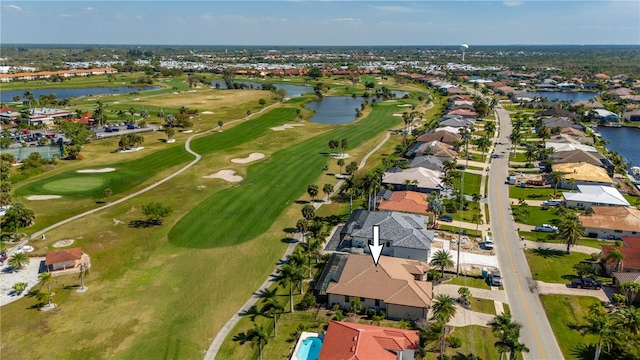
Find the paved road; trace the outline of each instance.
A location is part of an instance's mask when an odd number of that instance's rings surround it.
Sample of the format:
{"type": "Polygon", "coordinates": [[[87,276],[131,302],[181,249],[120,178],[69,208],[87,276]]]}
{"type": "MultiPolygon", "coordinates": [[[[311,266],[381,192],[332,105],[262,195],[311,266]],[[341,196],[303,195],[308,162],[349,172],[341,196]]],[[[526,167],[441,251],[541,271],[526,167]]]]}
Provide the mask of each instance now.
{"type": "MultiPolygon", "coordinates": [[[[514,319],[523,325],[521,332],[521,341],[531,349],[529,353],[523,354],[526,359],[548,359],[552,360],[563,359],[562,355],[540,300],[525,257],[522,251],[515,225],[509,211],[510,203],[508,191],[508,186],[503,182],[507,175],[508,159],[501,157],[492,160],[489,181],[489,207],[493,236],[500,266],[502,270],[504,284],[511,309],[514,319]]],[[[504,144],[508,144],[508,136],[511,131],[511,125],[508,113],[499,105],[496,109],[497,117],[501,131],[499,140],[504,144]]],[[[497,145],[496,153],[505,152],[509,145],[497,145]]]]}

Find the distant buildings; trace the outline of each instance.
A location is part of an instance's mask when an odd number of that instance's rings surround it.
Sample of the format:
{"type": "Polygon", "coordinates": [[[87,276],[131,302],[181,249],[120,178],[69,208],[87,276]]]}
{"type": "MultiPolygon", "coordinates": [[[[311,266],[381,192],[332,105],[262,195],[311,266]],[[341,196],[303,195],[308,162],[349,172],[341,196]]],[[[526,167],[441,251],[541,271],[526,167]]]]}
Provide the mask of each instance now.
{"type": "Polygon", "coordinates": [[[114,68],[96,68],[92,69],[78,69],[70,70],[50,71],[34,72],[12,73],[0,74],[0,82],[7,82],[31,80],[42,79],[48,79],[55,75],[67,78],[72,77],[83,76],[98,75],[113,74],[119,72],[114,68]]]}

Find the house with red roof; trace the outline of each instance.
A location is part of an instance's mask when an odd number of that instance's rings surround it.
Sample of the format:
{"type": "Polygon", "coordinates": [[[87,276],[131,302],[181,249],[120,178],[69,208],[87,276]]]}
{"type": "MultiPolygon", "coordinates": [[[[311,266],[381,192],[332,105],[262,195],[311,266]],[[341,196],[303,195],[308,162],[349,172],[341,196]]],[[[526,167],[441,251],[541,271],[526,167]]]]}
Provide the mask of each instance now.
{"type": "Polygon", "coordinates": [[[76,247],[78,248],[73,248],[53,251],[46,253],[45,264],[48,272],[62,271],[72,269],[79,269],[81,264],[82,258],[83,253],[81,247],[76,247]]]}
{"type": "Polygon", "coordinates": [[[419,192],[409,191],[394,191],[389,200],[382,199],[382,200],[378,207],[378,210],[403,212],[421,214],[429,214],[427,198],[427,195],[419,192]]]}
{"type": "Polygon", "coordinates": [[[318,360],[363,360],[368,359],[383,360],[414,359],[416,351],[419,347],[419,334],[417,330],[407,330],[338,321],[331,321],[325,334],[318,360]]]}

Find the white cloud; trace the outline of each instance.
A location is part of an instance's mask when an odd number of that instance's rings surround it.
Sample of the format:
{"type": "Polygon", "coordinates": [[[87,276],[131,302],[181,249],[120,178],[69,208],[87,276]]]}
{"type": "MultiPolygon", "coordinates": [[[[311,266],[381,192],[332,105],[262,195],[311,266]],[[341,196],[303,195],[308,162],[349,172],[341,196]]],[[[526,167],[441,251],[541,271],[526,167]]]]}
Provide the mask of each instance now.
{"type": "Polygon", "coordinates": [[[143,16],[142,15],[138,15],[135,17],[139,20],[143,20],[143,16]]]}
{"type": "Polygon", "coordinates": [[[12,4],[8,5],[5,5],[1,7],[12,9],[18,11],[22,11],[22,8],[16,5],[12,4]]]}
{"type": "Polygon", "coordinates": [[[213,15],[209,12],[202,14],[200,17],[202,20],[209,21],[213,20],[213,15]]]}
{"type": "Polygon", "coordinates": [[[59,17],[66,18],[71,17],[71,14],[60,14],[59,17]]]}
{"type": "Polygon", "coordinates": [[[521,1],[503,1],[503,5],[512,7],[519,6],[523,5],[525,3],[521,1]]]}
{"type": "Polygon", "coordinates": [[[97,9],[96,9],[92,7],[87,7],[82,9],[85,11],[88,12],[97,12],[97,9]]]}

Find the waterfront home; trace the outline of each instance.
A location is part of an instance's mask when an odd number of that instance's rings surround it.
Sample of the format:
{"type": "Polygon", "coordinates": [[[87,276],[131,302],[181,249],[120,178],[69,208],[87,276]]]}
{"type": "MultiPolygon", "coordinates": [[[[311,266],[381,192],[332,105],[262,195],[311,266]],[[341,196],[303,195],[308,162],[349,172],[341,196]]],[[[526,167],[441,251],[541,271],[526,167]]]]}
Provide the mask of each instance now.
{"type": "Polygon", "coordinates": [[[560,172],[564,174],[564,178],[559,185],[564,189],[574,189],[578,185],[596,185],[613,186],[613,180],[607,173],[605,169],[588,163],[566,163],[562,164],[556,164],[551,167],[554,172],[560,172]]]}
{"type": "Polygon", "coordinates": [[[563,192],[566,207],[570,208],[574,208],[582,210],[586,210],[590,209],[594,206],[630,206],[629,202],[624,197],[616,188],[608,186],[590,185],[577,185],[578,192],[563,192]]]}

